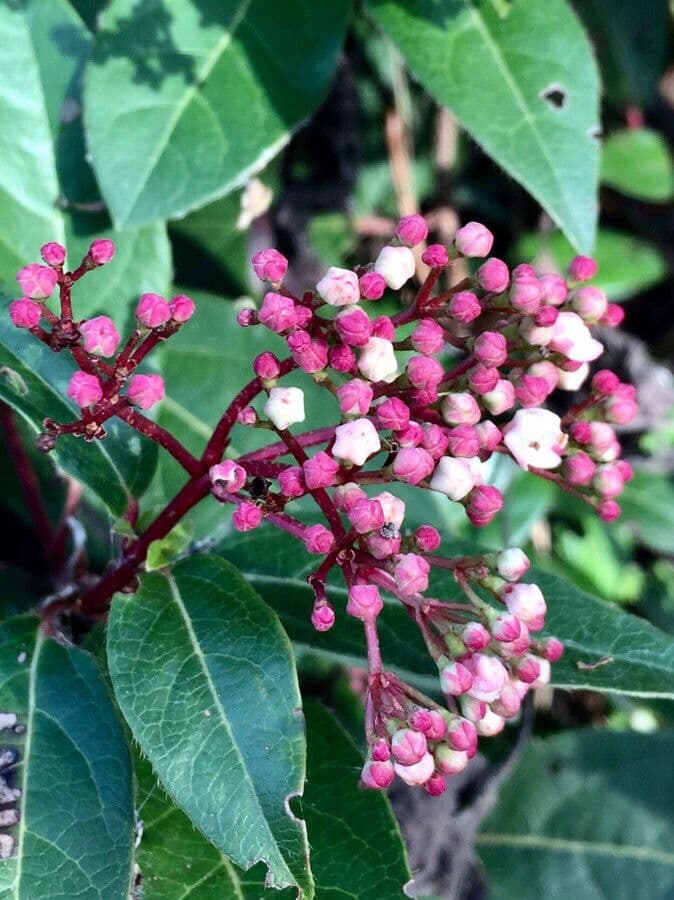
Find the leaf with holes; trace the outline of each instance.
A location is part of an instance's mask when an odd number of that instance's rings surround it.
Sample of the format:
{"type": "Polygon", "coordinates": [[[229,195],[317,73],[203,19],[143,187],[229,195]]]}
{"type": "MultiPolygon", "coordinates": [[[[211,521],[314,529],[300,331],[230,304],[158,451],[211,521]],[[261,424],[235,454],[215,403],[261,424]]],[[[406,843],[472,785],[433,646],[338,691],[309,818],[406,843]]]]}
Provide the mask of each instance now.
{"type": "MultiPolygon", "coordinates": [[[[130,497],[141,495],[150,482],[157,464],[157,446],[116,419],[106,423],[107,437],[91,444],[68,435],[60,438],[52,455],[66,473],[82,483],[101,499],[113,514],[118,516],[125,513],[130,497]]],[[[67,382],[74,369],[72,362],[62,354],[55,354],[37,341],[27,332],[18,330],[5,321],[0,320],[0,366],[8,366],[18,373],[27,387],[27,393],[22,396],[16,394],[6,379],[0,379],[0,398],[17,411],[35,434],[41,431],[44,418],[49,417],[61,422],[71,421],[77,414],[74,407],[65,397],[67,382]]]]}
{"type": "Polygon", "coordinates": [[[306,0],[287,0],[282,5],[272,0],[229,0],[206,4],[193,0],[151,0],[140,10],[136,0],[113,0],[101,17],[101,27],[86,78],[86,130],[94,168],[117,226],[136,225],[181,215],[242,185],[286,144],[294,128],[317,107],[326,93],[343,39],[349,2],[344,0],[317,5],[306,0]]]}
{"type": "MultiPolygon", "coordinates": [[[[401,837],[384,793],[360,790],[357,783],[362,756],[348,736],[323,706],[311,700],[305,704],[308,745],[308,768],[305,792],[298,806],[307,823],[317,895],[324,899],[380,900],[384,898],[402,896],[402,887],[410,878],[401,837]]],[[[143,824],[143,836],[136,856],[142,873],[145,900],[179,900],[188,894],[194,900],[216,897],[221,900],[253,900],[295,897],[295,891],[265,891],[263,866],[243,873],[196,831],[185,814],[174,806],[158,784],[148,761],[137,757],[138,806],[143,824]]]]}
{"type": "Polygon", "coordinates": [[[646,896],[651,900],[666,900],[674,895],[674,826],[671,814],[671,799],[674,794],[674,777],[671,763],[674,741],[671,733],[647,735],[590,731],[580,731],[530,742],[514,774],[501,790],[498,801],[476,838],[476,847],[486,869],[489,882],[489,896],[497,900],[540,900],[565,900],[569,898],[625,900],[646,896]]]}
{"type": "Polygon", "coordinates": [[[142,577],[139,591],[135,596],[116,595],[110,614],[107,643],[110,674],[120,708],[143,752],[147,755],[168,793],[214,845],[244,869],[264,861],[270,887],[298,886],[304,897],[313,896],[304,823],[293,816],[287,803],[304,788],[305,748],[301,702],[290,644],[277,619],[232,566],[216,557],[195,557],[177,564],[170,575],[151,573],[142,577]]]}
{"type": "MultiPolygon", "coordinates": [[[[548,601],[546,633],[558,636],[566,645],[565,655],[552,667],[553,683],[558,686],[646,696],[674,698],[674,640],[642,619],[624,612],[583,592],[568,581],[535,569],[529,579],[540,585],[548,601]]],[[[329,632],[317,633],[309,622],[314,597],[305,579],[317,564],[294,539],[266,528],[243,534],[231,534],[219,551],[240,569],[250,583],[277,612],[291,639],[302,648],[314,649],[347,664],[364,665],[364,645],[361,623],[344,614],[347,593],[341,576],[334,576],[329,585],[328,594],[333,601],[337,617],[336,625],[329,632]]],[[[438,690],[437,671],[416,628],[400,603],[387,599],[379,621],[380,639],[385,664],[430,690],[438,690]]],[[[448,572],[437,571],[431,583],[431,594],[447,600],[460,599],[459,589],[448,572]]],[[[447,540],[440,551],[448,555],[461,555],[466,549],[461,545],[447,540]]]]}
{"type": "Polygon", "coordinates": [[[479,144],[539,201],[578,249],[587,253],[593,246],[597,213],[599,80],[589,42],[565,0],[520,0],[512,5],[470,0],[367,0],[367,7],[379,25],[399,49],[412,72],[437,101],[448,107],[479,144]]]}
{"type": "Polygon", "coordinates": [[[37,618],[28,615],[6,620],[0,627],[0,707],[4,714],[15,714],[20,731],[2,730],[0,789],[3,806],[0,848],[3,858],[12,846],[12,856],[0,860],[0,897],[21,900],[45,900],[56,897],[94,897],[106,900],[126,898],[130,887],[134,820],[131,757],[108,690],[89,654],[76,648],[61,645],[39,633],[37,618]],[[21,814],[18,823],[11,824],[15,810],[21,814]]]}
{"type": "MultiPolygon", "coordinates": [[[[0,43],[4,49],[0,62],[0,156],[3,165],[0,186],[0,288],[14,295],[17,288],[14,278],[17,269],[36,258],[41,244],[55,239],[67,245],[70,265],[77,265],[93,239],[110,233],[110,223],[106,214],[77,211],[81,206],[100,205],[95,181],[86,162],[81,122],[79,88],[83,68],[90,51],[92,38],[68,0],[28,0],[20,4],[0,4],[0,43]]],[[[163,223],[114,233],[118,251],[114,260],[101,271],[87,275],[88,290],[76,289],[76,313],[82,317],[104,311],[122,323],[130,301],[144,290],[162,291],[168,288],[171,271],[171,252],[163,223]]]]}

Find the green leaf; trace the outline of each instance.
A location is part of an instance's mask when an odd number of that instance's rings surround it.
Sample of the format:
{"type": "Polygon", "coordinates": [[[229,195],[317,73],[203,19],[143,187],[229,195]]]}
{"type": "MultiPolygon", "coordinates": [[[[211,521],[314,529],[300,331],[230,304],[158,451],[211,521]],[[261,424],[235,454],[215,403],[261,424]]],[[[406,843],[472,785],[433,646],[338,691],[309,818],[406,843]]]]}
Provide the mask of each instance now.
{"type": "Polygon", "coordinates": [[[674,171],[667,143],[658,132],[647,129],[625,129],[611,134],[603,143],[601,163],[601,182],[629,196],[648,201],[663,202],[670,200],[674,192],[674,171]]]}
{"type": "MultiPolygon", "coordinates": [[[[553,683],[558,686],[646,696],[674,697],[674,641],[642,619],[624,612],[584,592],[562,579],[543,571],[534,571],[529,579],[539,584],[548,601],[546,633],[556,635],[565,643],[566,651],[562,659],[552,667],[553,683]]],[[[347,592],[342,579],[336,576],[329,585],[328,594],[333,601],[337,618],[335,626],[328,632],[316,633],[309,621],[314,597],[305,579],[317,564],[290,536],[265,528],[244,534],[230,534],[219,551],[240,569],[250,583],[276,611],[291,639],[301,648],[317,649],[342,663],[364,665],[364,643],[361,623],[344,614],[347,592]]],[[[416,628],[400,603],[387,599],[380,621],[380,642],[385,663],[405,678],[411,678],[431,689],[437,689],[437,671],[416,628]]],[[[446,600],[461,599],[460,591],[450,575],[440,572],[432,581],[432,594],[446,600]]],[[[447,555],[460,555],[464,549],[447,541],[441,551],[447,555]]]]}
{"type": "MultiPolygon", "coordinates": [[[[305,703],[308,738],[308,767],[306,788],[301,803],[301,811],[307,822],[317,894],[323,900],[342,898],[370,900],[402,896],[402,886],[409,878],[402,841],[387,799],[383,793],[359,790],[357,783],[362,757],[350,739],[325,708],[315,701],[305,703]]],[[[257,900],[261,898],[294,897],[294,891],[264,891],[264,873],[259,866],[245,873],[233,866],[227,858],[195,831],[190,821],[170,800],[158,784],[148,761],[138,757],[136,764],[139,814],[143,823],[143,835],[137,854],[146,900],[178,900],[188,894],[194,900],[216,897],[220,900],[257,900]]]]}
{"type": "Polygon", "coordinates": [[[586,26],[598,54],[603,77],[603,86],[611,102],[622,113],[626,104],[647,105],[653,98],[659,78],[663,74],[667,61],[669,46],[669,5],[667,0],[650,0],[646,13],[642,0],[620,0],[619,4],[611,0],[575,0],[574,5],[586,26]]]}
{"type": "Polygon", "coordinates": [[[412,72],[437,101],[449,108],[474,139],[539,201],[579,250],[588,252],[594,243],[599,153],[597,138],[599,85],[595,62],[584,32],[564,0],[520,0],[510,5],[468,0],[366,0],[373,17],[401,52],[412,72]]]}
{"type": "Polygon", "coordinates": [[[77,648],[60,645],[38,632],[38,620],[31,616],[20,616],[0,624],[0,709],[16,714],[21,733],[3,731],[3,752],[8,760],[19,760],[2,774],[11,791],[20,792],[20,821],[11,829],[15,847],[11,858],[0,861],[0,896],[20,900],[85,897],[115,900],[127,897],[130,885],[134,814],[130,755],[108,691],[91,657],[77,648]]]}
{"type": "Polygon", "coordinates": [[[163,568],[168,565],[187,549],[191,541],[192,531],[188,524],[178,523],[165,538],[151,542],[149,546],[145,564],[146,571],[152,571],[163,568]]]}
{"type": "Polygon", "coordinates": [[[245,868],[261,860],[268,868],[267,881],[272,888],[299,885],[304,896],[311,897],[312,887],[304,823],[290,816],[287,801],[303,791],[305,751],[301,704],[290,644],[274,615],[232,567],[216,557],[196,557],[177,564],[172,575],[146,574],[135,597],[115,596],[108,625],[108,656],[110,672],[119,705],[138,743],[152,763],[166,790],[196,825],[232,861],[245,868]]]}
{"type": "MultiPolygon", "coordinates": [[[[599,265],[599,271],[592,284],[604,290],[611,301],[626,300],[656,284],[666,276],[667,267],[660,253],[649,244],[630,235],[608,229],[599,229],[593,255],[599,265]]],[[[525,235],[518,243],[514,251],[518,258],[533,262],[543,270],[564,272],[576,252],[560,232],[525,235]]]]}
{"type": "Polygon", "coordinates": [[[517,897],[523,900],[566,900],[570,897],[586,900],[632,900],[637,897],[665,900],[674,894],[674,826],[671,814],[674,779],[671,759],[674,752],[674,737],[671,732],[655,735],[620,734],[594,731],[578,731],[542,741],[534,740],[528,746],[517,770],[501,790],[499,799],[476,839],[477,849],[487,871],[491,897],[501,900],[517,897]]]}
{"type": "Polygon", "coordinates": [[[105,12],[86,80],[86,129],[95,171],[117,226],[144,224],[162,218],[177,216],[240,187],[287,143],[293,129],[319,105],[327,90],[343,40],[349,1],[343,0],[317,6],[304,0],[286,0],[282,6],[272,0],[230,0],[206,5],[196,0],[153,0],[140,10],[135,0],[113,0],[105,12]]]}
{"type": "Polygon", "coordinates": [[[667,554],[674,554],[674,483],[666,476],[637,471],[633,480],[626,485],[620,500],[622,511],[622,520],[632,529],[637,540],[654,551],[667,554]]]}
{"type": "MultiPolygon", "coordinates": [[[[157,464],[157,447],[118,420],[110,420],[106,425],[106,438],[89,443],[69,435],[60,438],[52,455],[64,471],[87,487],[103,501],[113,515],[123,515],[130,497],[141,495],[150,482],[157,464]]],[[[17,396],[5,379],[0,379],[0,398],[17,411],[35,434],[41,432],[43,419],[49,416],[60,422],[70,421],[78,414],[65,396],[67,382],[74,369],[73,363],[62,354],[53,353],[30,334],[15,328],[5,320],[0,320],[0,366],[6,365],[18,373],[28,388],[26,396],[17,396]]]]}
{"type": "MultiPolygon", "coordinates": [[[[91,37],[68,0],[27,0],[20,4],[0,5],[0,42],[4,49],[0,62],[0,157],[3,161],[3,176],[0,188],[0,287],[13,294],[16,290],[15,274],[18,268],[35,259],[42,244],[56,239],[68,247],[70,265],[77,265],[93,239],[110,234],[111,228],[107,214],[78,211],[83,207],[99,206],[97,187],[86,161],[81,124],[79,87],[83,67],[91,48],[91,37]]],[[[76,314],[82,316],[104,311],[121,323],[131,300],[144,290],[162,291],[168,289],[171,271],[171,253],[164,225],[158,223],[149,227],[129,229],[112,234],[117,244],[116,258],[101,270],[87,275],[89,291],[75,290],[76,314]]]]}

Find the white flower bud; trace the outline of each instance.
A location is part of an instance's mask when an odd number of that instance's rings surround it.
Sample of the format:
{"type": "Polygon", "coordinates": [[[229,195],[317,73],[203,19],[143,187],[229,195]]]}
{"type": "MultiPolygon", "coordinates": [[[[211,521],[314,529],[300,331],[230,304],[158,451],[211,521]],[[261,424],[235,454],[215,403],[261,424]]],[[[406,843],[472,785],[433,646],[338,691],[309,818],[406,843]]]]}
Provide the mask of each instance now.
{"type": "Polygon", "coordinates": [[[359,466],[364,464],[368,457],[379,451],[381,447],[379,436],[376,429],[370,420],[362,418],[338,426],[335,430],[335,440],[332,451],[333,456],[342,460],[359,466]]]}
{"type": "Polygon", "coordinates": [[[452,500],[457,501],[463,499],[476,486],[482,483],[483,478],[481,462],[477,457],[471,458],[454,458],[445,456],[440,459],[435,469],[430,482],[431,489],[443,493],[452,500]]]}
{"type": "Polygon", "coordinates": [[[562,432],[560,417],[548,410],[537,408],[519,409],[503,431],[504,442],[519,465],[526,470],[531,466],[547,469],[556,468],[561,462],[561,450],[567,438],[562,432]]]}
{"type": "Polygon", "coordinates": [[[293,424],[304,421],[305,417],[304,400],[304,393],[299,387],[273,387],[270,392],[269,396],[264,406],[264,412],[278,430],[285,430],[293,424]]]}
{"type": "Polygon", "coordinates": [[[390,381],[397,375],[397,362],[392,342],[380,337],[371,337],[361,351],[358,362],[358,369],[364,377],[371,381],[390,381]]]}
{"type": "Polygon", "coordinates": [[[358,278],[355,272],[337,267],[330,267],[325,275],[316,286],[317,291],[322,299],[330,305],[339,307],[358,303],[360,296],[358,278]]]}
{"type": "Polygon", "coordinates": [[[379,254],[374,264],[374,271],[383,277],[388,287],[394,290],[399,290],[415,273],[415,260],[412,251],[407,247],[385,246],[379,254]]]}

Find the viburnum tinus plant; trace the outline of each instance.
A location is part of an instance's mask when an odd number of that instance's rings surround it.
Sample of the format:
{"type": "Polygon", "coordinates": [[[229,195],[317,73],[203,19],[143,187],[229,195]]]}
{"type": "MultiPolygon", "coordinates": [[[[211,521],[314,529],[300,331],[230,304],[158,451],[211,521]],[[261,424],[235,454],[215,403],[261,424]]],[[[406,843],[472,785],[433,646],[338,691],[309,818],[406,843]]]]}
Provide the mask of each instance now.
{"type": "Polygon", "coordinates": [[[71,290],[90,270],[105,265],[115,253],[112,240],[96,240],[77,269],[65,271],[65,248],[52,242],[42,247],[43,264],[29,264],[16,275],[24,296],[10,304],[11,320],[55,352],[69,352],[77,365],[66,392],[82,412],[73,422],[46,420],[37,445],[48,453],[66,433],[92,442],[106,439],[106,423],[115,416],[162,447],[185,469],[185,485],[100,579],[74,599],[59,600],[43,609],[47,624],[66,607],[104,616],[116,591],[132,592],[152,541],[163,538],[204,497],[233,508],[234,529],[278,528],[297,538],[318,561],[307,580],[314,593],[313,608],[305,610],[318,632],[335,626],[335,613],[326,578],[336,568],[348,587],[347,613],[362,621],[369,665],[365,701],[368,755],[360,778],[366,787],[387,788],[396,776],[437,796],[476,752],[478,737],[496,735],[519,710],[527,691],[550,680],[550,667],[564,651],[559,639],[541,638],[547,603],[537,584],[522,582],[530,562],[519,548],[449,559],[437,553],[442,537],[432,522],[407,530],[404,501],[395,495],[397,483],[440,493],[462,506],[473,525],[486,526],[500,512],[504,500],[497,487],[485,483],[485,464],[495,453],[511,456],[518,465],[588,503],[607,523],[619,517],[618,495],[631,476],[613,426],[628,423],[636,413],[635,390],[606,369],[594,372],[586,397],[561,416],[544,406],[553,391],[579,391],[603,348],[589,327],[618,325],[623,313],[598,288],[584,284],[596,274],[596,263],[585,256],[572,260],[567,280],[556,274],[539,274],[529,265],[509,266],[490,254],[494,237],[484,225],[472,221],[457,231],[451,246],[429,245],[416,260],[413,250],[428,238],[424,218],[412,214],[398,222],[396,240],[356,271],[331,267],[312,290],[296,297],[283,285],[288,262],[276,249],[263,250],[251,259],[256,275],[269,286],[259,309],[239,312],[239,326],[265,328],[285,338],[289,353],[282,359],[267,351],[250,360],[253,376],[224,411],[198,459],[175,436],[143,414],[165,397],[162,376],[138,371],[150,351],[188,324],[196,308],[190,297],[143,294],[135,310],[136,326],[124,343],[111,318],[77,319],[71,290]],[[404,606],[437,665],[445,706],[439,705],[387,670],[381,656],[377,628],[385,594],[404,606]],[[283,382],[294,369],[308,373],[334,412],[334,425],[304,432],[304,392],[283,382]],[[401,292],[420,263],[426,274],[412,303],[393,316],[377,315],[377,302],[388,292],[401,292]],[[225,457],[237,428],[268,431],[268,445],[235,459],[225,457]],[[450,570],[464,597],[451,603],[428,590],[432,568],[450,570]],[[448,289],[438,288],[440,277],[460,256],[482,260],[474,274],[448,289]],[[323,521],[308,525],[292,514],[295,500],[311,497],[323,521]],[[265,396],[263,416],[250,405],[260,394],[265,396]],[[55,290],[60,299],[58,312],[47,304],[55,290]],[[454,350],[451,365],[442,360],[447,348],[454,350]]]}

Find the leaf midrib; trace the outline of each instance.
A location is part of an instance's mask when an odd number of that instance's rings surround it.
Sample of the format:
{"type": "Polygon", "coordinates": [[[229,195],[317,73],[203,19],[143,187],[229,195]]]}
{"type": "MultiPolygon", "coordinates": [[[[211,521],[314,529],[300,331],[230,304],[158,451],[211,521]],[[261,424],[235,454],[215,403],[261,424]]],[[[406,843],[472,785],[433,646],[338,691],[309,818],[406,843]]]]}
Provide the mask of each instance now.
{"type": "Polygon", "coordinates": [[[674,867],[674,853],[646,846],[618,844],[607,842],[598,842],[561,838],[549,835],[516,833],[483,832],[476,835],[476,843],[483,846],[502,847],[509,847],[517,849],[540,850],[544,852],[552,851],[560,853],[595,855],[622,858],[674,867]]]}

